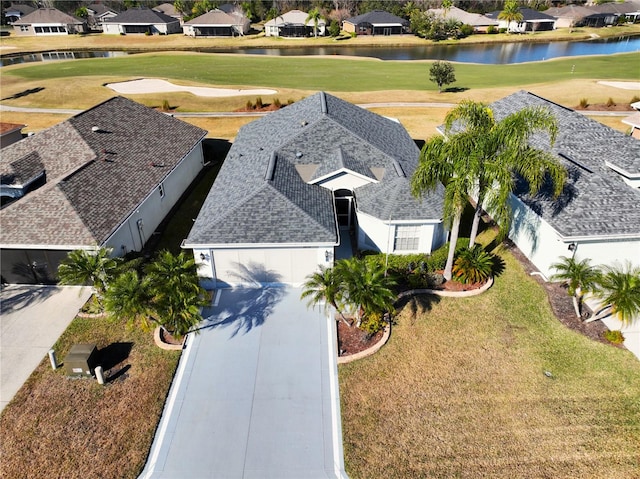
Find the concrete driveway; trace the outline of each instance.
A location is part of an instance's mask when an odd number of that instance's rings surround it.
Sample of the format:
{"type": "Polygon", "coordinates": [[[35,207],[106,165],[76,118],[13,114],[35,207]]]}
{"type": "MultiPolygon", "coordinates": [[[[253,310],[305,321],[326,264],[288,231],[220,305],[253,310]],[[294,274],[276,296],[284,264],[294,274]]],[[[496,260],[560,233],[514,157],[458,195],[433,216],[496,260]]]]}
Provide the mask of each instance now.
{"type": "Polygon", "coordinates": [[[41,285],[9,285],[0,289],[0,411],[10,401],[48,352],[91,294],[90,288],[45,286],[41,285]]]}
{"type": "Polygon", "coordinates": [[[142,478],[296,478],[347,478],[344,472],[335,345],[335,320],[327,318],[321,309],[310,310],[300,299],[300,288],[229,289],[218,291],[211,307],[204,311],[205,320],[199,335],[190,335],[167,401],[142,478]]]}

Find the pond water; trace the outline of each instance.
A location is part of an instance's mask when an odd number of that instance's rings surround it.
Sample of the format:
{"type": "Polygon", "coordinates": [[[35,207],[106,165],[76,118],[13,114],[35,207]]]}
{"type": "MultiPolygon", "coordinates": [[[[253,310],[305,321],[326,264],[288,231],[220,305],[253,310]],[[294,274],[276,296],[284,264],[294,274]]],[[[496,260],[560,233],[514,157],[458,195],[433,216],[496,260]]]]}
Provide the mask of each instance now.
{"type": "MultiPolygon", "coordinates": [[[[553,58],[592,55],[605,55],[619,53],[640,52],[640,37],[620,37],[577,42],[519,43],[512,43],[464,45],[430,45],[399,47],[362,47],[344,46],[277,48],[193,49],[192,51],[211,53],[227,53],[284,56],[302,56],[319,55],[371,57],[386,60],[443,60],[459,62],[490,64],[506,64],[548,60],[553,58]]],[[[55,51],[43,53],[20,55],[5,55],[0,60],[0,66],[31,62],[58,60],[125,56],[140,52],[110,51],[98,51],[64,52],[55,51]]]]}

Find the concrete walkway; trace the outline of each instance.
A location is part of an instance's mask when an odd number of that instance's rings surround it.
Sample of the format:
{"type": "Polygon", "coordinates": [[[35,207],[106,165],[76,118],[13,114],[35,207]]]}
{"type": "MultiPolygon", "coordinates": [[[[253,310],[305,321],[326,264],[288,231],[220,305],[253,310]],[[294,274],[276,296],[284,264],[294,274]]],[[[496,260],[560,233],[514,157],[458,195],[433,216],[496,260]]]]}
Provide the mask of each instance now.
{"type": "Polygon", "coordinates": [[[48,352],[92,293],[90,288],[45,286],[39,285],[11,285],[2,288],[0,294],[0,411],[10,401],[48,352]]]}
{"type": "Polygon", "coordinates": [[[204,311],[205,320],[198,335],[190,335],[167,401],[142,478],[258,478],[262,479],[347,478],[344,473],[335,344],[335,321],[327,318],[321,309],[310,310],[300,299],[300,288],[229,289],[218,291],[211,307],[204,311]]]}

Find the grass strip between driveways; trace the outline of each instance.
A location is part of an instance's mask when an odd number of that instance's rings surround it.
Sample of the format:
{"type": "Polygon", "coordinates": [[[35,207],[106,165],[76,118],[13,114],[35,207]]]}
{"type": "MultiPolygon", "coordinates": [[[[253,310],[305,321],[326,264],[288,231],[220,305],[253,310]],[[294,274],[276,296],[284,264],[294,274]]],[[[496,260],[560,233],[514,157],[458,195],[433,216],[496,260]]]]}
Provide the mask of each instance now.
{"type": "Polygon", "coordinates": [[[63,361],[71,346],[80,343],[95,343],[99,349],[106,348],[123,352],[118,359],[123,358],[116,369],[123,370],[121,377],[103,386],[91,379],[71,379],[65,376],[64,368],[53,371],[45,358],[0,415],[1,455],[0,475],[6,479],[46,477],[75,478],[136,478],[144,466],[180,355],[180,351],[163,351],[155,345],[151,333],[128,329],[121,323],[105,318],[84,319],[76,317],[54,346],[59,362],[63,361]],[[130,353],[123,357],[130,346],[130,353]]]}
{"type": "Polygon", "coordinates": [[[500,251],[507,268],[486,294],[466,299],[422,297],[403,308],[388,344],[372,357],[339,368],[346,470],[352,479],[399,478],[520,478],[557,477],[568,478],[637,477],[640,465],[640,363],[630,352],[592,341],[568,329],[554,318],[543,290],[526,273],[510,252],[500,251]]]}

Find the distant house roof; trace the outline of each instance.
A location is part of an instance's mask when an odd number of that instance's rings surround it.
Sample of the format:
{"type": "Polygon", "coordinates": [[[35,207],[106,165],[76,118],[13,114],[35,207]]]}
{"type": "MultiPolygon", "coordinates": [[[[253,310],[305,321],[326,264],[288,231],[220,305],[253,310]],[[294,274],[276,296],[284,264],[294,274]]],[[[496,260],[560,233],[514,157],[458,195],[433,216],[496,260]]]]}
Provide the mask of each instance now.
{"type": "Polygon", "coordinates": [[[117,14],[119,13],[116,9],[109,8],[102,4],[89,4],[86,8],[93,16],[100,17],[106,14],[117,14]]]}
{"type": "Polygon", "coordinates": [[[579,20],[583,18],[587,17],[593,14],[593,11],[583,6],[575,5],[569,5],[562,7],[555,7],[547,9],[545,13],[554,17],[558,19],[563,18],[567,18],[575,20],[579,20]]]}
{"type": "Polygon", "coordinates": [[[21,124],[12,123],[4,122],[0,122],[0,135],[5,135],[15,131],[20,130],[26,126],[27,125],[21,124]]]}
{"type": "Polygon", "coordinates": [[[604,14],[608,14],[623,15],[631,13],[640,13],[640,5],[636,3],[628,2],[610,2],[612,3],[607,3],[592,5],[585,7],[595,13],[604,14]]]}
{"type": "Polygon", "coordinates": [[[154,24],[160,24],[164,23],[166,24],[180,22],[175,18],[160,12],[144,7],[139,8],[135,8],[129,9],[121,13],[114,17],[104,19],[105,23],[143,24],[147,25],[154,24]]]}
{"type": "Polygon", "coordinates": [[[459,8],[453,6],[448,9],[438,8],[440,9],[430,9],[429,12],[446,19],[451,18],[456,20],[464,24],[475,26],[485,26],[498,25],[498,21],[479,14],[467,12],[459,8]]]}
{"type": "Polygon", "coordinates": [[[419,150],[404,128],[398,123],[321,92],[268,115],[241,128],[213,186],[185,243],[186,248],[198,245],[281,244],[336,243],[338,235],[332,192],[319,184],[324,179],[339,172],[347,171],[364,179],[365,185],[355,189],[357,210],[383,220],[440,220],[442,216],[441,190],[418,201],[410,195],[410,178],[417,165],[419,150]]]}
{"type": "Polygon", "coordinates": [[[246,21],[246,17],[243,17],[240,13],[232,14],[225,13],[224,11],[218,9],[214,9],[185,23],[185,25],[214,25],[225,26],[242,25],[243,22],[246,21]]]}
{"type": "Polygon", "coordinates": [[[5,17],[12,16],[23,16],[28,14],[36,10],[34,7],[28,5],[22,4],[16,4],[12,3],[6,8],[4,10],[5,17]]]}
{"type": "Polygon", "coordinates": [[[375,10],[345,20],[343,21],[354,25],[358,25],[364,23],[375,25],[397,25],[408,26],[409,22],[388,12],[380,10],[375,10]]]}
{"type": "Polygon", "coordinates": [[[12,24],[15,25],[30,25],[51,23],[62,24],[81,24],[86,23],[82,19],[69,15],[55,8],[40,8],[22,17],[17,21],[12,24]]]}
{"type": "Polygon", "coordinates": [[[0,210],[0,242],[2,246],[78,247],[103,244],[119,226],[178,164],[205,137],[205,131],[122,97],[114,97],[57,125],[4,148],[0,160],[0,174],[5,185],[17,183],[44,170],[47,183],[0,210]]]}
{"type": "Polygon", "coordinates": [[[151,9],[155,11],[159,12],[174,18],[182,18],[183,14],[176,9],[172,3],[163,3],[151,9]]]}
{"type": "MultiPolygon", "coordinates": [[[[526,107],[544,107],[549,109],[557,119],[559,124],[558,136],[552,151],[569,170],[569,178],[563,194],[555,201],[545,189],[534,198],[521,191],[517,195],[565,238],[594,237],[640,237],[640,189],[631,187],[623,181],[623,176],[640,178],[640,141],[627,136],[581,114],[525,91],[520,91],[495,102],[490,105],[497,120],[526,107]]],[[[531,140],[534,146],[545,149],[550,148],[547,135],[538,134],[531,140]]]]}
{"type": "MultiPolygon", "coordinates": [[[[523,17],[523,22],[555,22],[556,18],[552,16],[542,12],[533,9],[527,8],[520,8],[519,10],[523,17]]],[[[495,11],[490,13],[485,14],[485,16],[491,19],[497,19],[501,12],[502,11],[495,11]]]]}
{"type": "MultiPolygon", "coordinates": [[[[305,12],[298,10],[292,10],[272,19],[265,23],[265,27],[270,26],[279,26],[287,24],[292,25],[302,25],[313,26],[313,21],[307,21],[309,14],[305,12]]],[[[319,25],[322,25],[326,23],[324,19],[319,19],[319,25]]]]}

